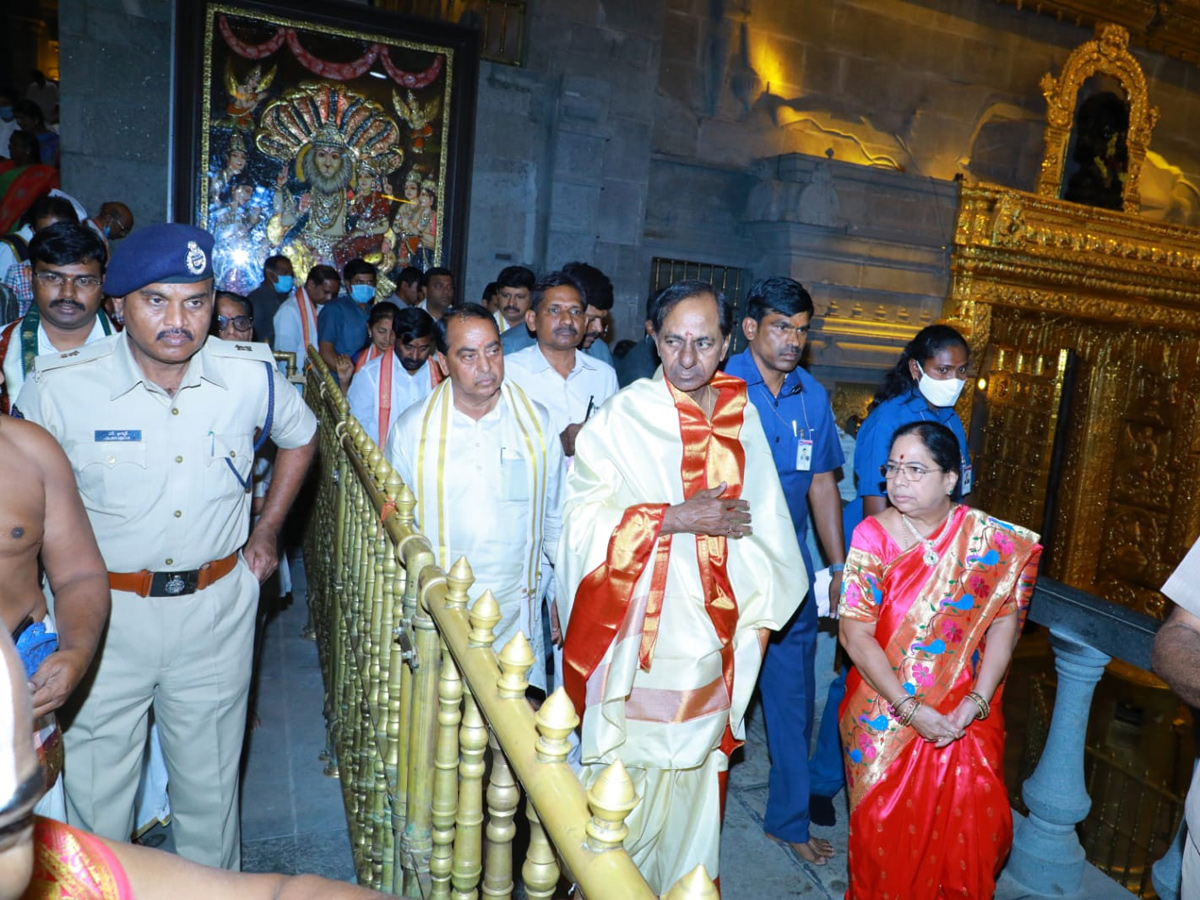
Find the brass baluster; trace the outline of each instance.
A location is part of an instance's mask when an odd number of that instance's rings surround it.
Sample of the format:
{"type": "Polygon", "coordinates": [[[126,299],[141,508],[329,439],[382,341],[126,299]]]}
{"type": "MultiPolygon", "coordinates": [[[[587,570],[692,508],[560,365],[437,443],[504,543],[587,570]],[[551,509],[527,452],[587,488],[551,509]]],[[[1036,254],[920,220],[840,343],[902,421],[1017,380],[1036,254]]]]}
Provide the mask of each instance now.
{"type": "Polygon", "coordinates": [[[442,584],[444,577],[440,575],[422,582],[419,587],[419,601],[413,623],[418,667],[414,675],[412,717],[409,737],[408,778],[406,809],[405,841],[407,854],[404,890],[406,896],[416,896],[428,878],[428,868],[432,845],[432,788],[437,731],[437,689],[441,666],[440,638],[427,607],[429,595],[433,586],[442,584]]]}
{"type": "Polygon", "coordinates": [[[458,670],[448,650],[443,648],[443,665],[438,687],[439,703],[438,724],[439,728],[435,764],[432,806],[432,849],[429,866],[432,885],[430,900],[447,900],[450,896],[450,885],[455,837],[455,823],[458,806],[459,728],[462,717],[463,686],[458,670]]]}
{"type": "Polygon", "coordinates": [[[476,900],[482,862],[481,847],[483,812],[482,799],[482,781],[485,769],[484,755],[489,733],[468,687],[464,685],[463,696],[463,714],[460,735],[459,791],[454,848],[452,878],[454,900],[476,900]]]}
{"type": "MultiPolygon", "coordinates": [[[[406,574],[400,563],[399,548],[391,544],[388,558],[384,561],[385,593],[388,598],[388,614],[385,618],[387,631],[382,637],[388,649],[386,718],[381,729],[387,740],[384,755],[384,770],[391,799],[387,811],[390,818],[391,853],[385,853],[381,888],[392,893],[403,885],[396,883],[401,876],[402,869],[395,854],[401,845],[404,799],[400,795],[401,770],[399,765],[403,674],[407,669],[403,657],[403,647],[395,635],[402,621],[406,574]]],[[[388,496],[395,498],[399,508],[399,493],[405,487],[393,469],[384,487],[388,496]]]]}
{"type": "MultiPolygon", "coordinates": [[[[415,707],[415,691],[416,681],[413,670],[407,662],[402,666],[396,771],[397,783],[393,811],[395,832],[400,838],[397,845],[398,878],[400,882],[398,893],[403,893],[409,878],[408,871],[413,868],[408,853],[408,795],[414,772],[410,764],[410,745],[413,739],[417,711],[415,707]]],[[[416,643],[416,632],[413,625],[418,607],[419,573],[422,567],[434,562],[425,539],[418,538],[404,543],[405,586],[402,609],[403,621],[397,632],[397,646],[402,654],[407,651],[399,644],[402,640],[406,643],[410,654],[416,643]]],[[[410,499],[412,493],[405,488],[400,495],[398,506],[406,502],[405,491],[410,499]]]]}
{"type": "Polygon", "coordinates": [[[548,839],[532,802],[526,799],[526,813],[530,828],[530,841],[522,871],[527,900],[552,900],[561,874],[553,848],[548,839]]]}
{"type": "Polygon", "coordinates": [[[513,889],[513,869],[512,844],[516,831],[514,820],[521,794],[507,760],[494,734],[489,734],[492,765],[487,793],[488,822],[486,828],[486,854],[481,895],[490,900],[509,900],[513,889]]]}

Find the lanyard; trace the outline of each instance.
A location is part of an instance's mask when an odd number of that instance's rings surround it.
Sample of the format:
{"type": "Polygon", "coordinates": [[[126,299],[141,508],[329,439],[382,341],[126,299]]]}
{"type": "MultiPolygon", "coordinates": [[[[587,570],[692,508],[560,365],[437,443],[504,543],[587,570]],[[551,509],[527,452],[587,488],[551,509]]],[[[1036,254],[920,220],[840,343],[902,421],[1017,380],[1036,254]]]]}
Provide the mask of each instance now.
{"type": "Polygon", "coordinates": [[[275,384],[274,377],[275,369],[271,364],[263,361],[266,368],[268,388],[268,408],[265,422],[260,432],[259,438],[254,442],[251,460],[251,468],[247,477],[243,478],[229,457],[224,457],[225,462],[247,494],[252,492],[254,472],[254,457],[269,438],[272,429],[275,403],[275,384]]]}
{"type": "MultiPolygon", "coordinates": [[[[770,401],[769,405],[774,415],[783,426],[789,423],[778,412],[776,397],[772,395],[763,382],[759,382],[758,386],[770,401]]],[[[801,392],[793,391],[789,396],[801,393],[800,405],[805,426],[806,440],[812,440],[812,432],[807,415],[807,409],[801,392]]],[[[794,418],[790,422],[794,438],[799,440],[797,422],[794,418]]]]}

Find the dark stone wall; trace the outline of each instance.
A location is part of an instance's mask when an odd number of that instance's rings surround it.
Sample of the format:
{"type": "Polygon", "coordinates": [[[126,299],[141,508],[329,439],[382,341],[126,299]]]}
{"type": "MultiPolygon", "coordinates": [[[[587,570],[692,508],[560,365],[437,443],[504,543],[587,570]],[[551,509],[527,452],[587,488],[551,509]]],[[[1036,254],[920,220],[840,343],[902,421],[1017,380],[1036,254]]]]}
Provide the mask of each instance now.
{"type": "MultiPolygon", "coordinates": [[[[524,67],[482,63],[480,72],[466,269],[460,274],[461,295],[474,300],[502,266],[520,262],[542,272],[576,258],[591,260],[614,278],[616,336],[639,336],[654,256],[743,268],[747,278],[787,273],[809,284],[818,306],[812,362],[831,376],[873,378],[907,336],[939,314],[946,291],[958,175],[1030,189],[1040,165],[1044,104],[1038,82],[1091,32],[989,0],[529,0],[524,67]]],[[[93,210],[105,198],[128,201],[141,224],[164,220],[169,208],[171,44],[168,0],[61,0],[63,185],[93,210]]],[[[1162,110],[1141,184],[1146,216],[1200,226],[1200,75],[1200,68],[1136,50],[1148,77],[1151,101],[1162,110]]]]}
{"type": "Polygon", "coordinates": [[[75,196],[93,214],[105,200],[120,200],[130,206],[138,226],[166,221],[170,207],[171,58],[172,48],[171,20],[173,4],[165,0],[59,0],[61,93],[60,102],[63,189],[75,196]]]}

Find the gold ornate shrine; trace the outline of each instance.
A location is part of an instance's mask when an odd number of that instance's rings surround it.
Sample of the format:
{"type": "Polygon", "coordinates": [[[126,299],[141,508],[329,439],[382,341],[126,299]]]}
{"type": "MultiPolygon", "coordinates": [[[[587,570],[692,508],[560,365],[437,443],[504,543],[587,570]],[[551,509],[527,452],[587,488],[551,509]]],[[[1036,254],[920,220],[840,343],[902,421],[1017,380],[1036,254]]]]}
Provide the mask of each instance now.
{"type": "Polygon", "coordinates": [[[1048,111],[1046,170],[1060,174],[1073,120],[1055,125],[1054,116],[1078,109],[1075,94],[1098,69],[1125,87],[1130,112],[1124,212],[1059,200],[1059,184],[1044,181],[1034,194],[983,184],[962,188],[952,264],[950,321],[968,335],[987,398],[965,395],[959,409],[980,441],[978,488],[973,503],[1047,534],[1047,575],[1160,617],[1165,613],[1160,587],[1200,530],[1200,230],[1152,222],[1136,216],[1137,172],[1156,115],[1147,103],[1144,80],[1115,26],[1101,26],[1098,39],[1073,53],[1059,79],[1047,79],[1048,92],[1063,89],[1048,111]],[[1097,66],[1097,44],[1108,43],[1106,65],[1097,66]]]}
{"type": "Polygon", "coordinates": [[[1041,85],[1047,104],[1045,142],[1045,151],[1037,188],[1039,196],[1062,197],[1064,176],[1073,129],[1076,125],[1080,92],[1088,80],[1100,75],[1111,77],[1124,89],[1128,104],[1128,125],[1125,137],[1128,159],[1120,205],[1125,212],[1135,214],[1140,210],[1139,176],[1149,145],[1151,133],[1158,118],[1158,109],[1149,105],[1145,78],[1138,62],[1128,51],[1129,33],[1124,29],[1114,24],[1101,24],[1096,28],[1097,37],[1078,48],[1071,54],[1059,79],[1048,73],[1042,78],[1041,85]]]}

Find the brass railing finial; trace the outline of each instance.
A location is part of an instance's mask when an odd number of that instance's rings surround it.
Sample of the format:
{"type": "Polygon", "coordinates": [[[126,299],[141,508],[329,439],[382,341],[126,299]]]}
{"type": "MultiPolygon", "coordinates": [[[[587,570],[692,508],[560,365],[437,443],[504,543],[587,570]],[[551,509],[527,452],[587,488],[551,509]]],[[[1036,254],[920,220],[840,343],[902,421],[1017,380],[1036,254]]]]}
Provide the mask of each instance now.
{"type": "Polygon", "coordinates": [[[518,631],[504,646],[497,657],[502,673],[498,681],[499,695],[506,698],[523,698],[528,684],[528,674],[535,662],[535,658],[529,643],[524,634],[518,631]]]}
{"type": "Polygon", "coordinates": [[[710,878],[703,864],[699,864],[692,870],[677,881],[673,887],[663,896],[663,900],[719,900],[719,894],[714,883],[710,878]]]}
{"type": "Polygon", "coordinates": [[[474,582],[473,572],[465,556],[460,556],[450,569],[446,576],[448,588],[446,598],[447,608],[466,609],[469,599],[467,592],[474,582]]]}
{"type": "Polygon", "coordinates": [[[536,744],[539,759],[544,762],[565,762],[570,749],[568,736],[578,725],[580,721],[573,704],[561,685],[549,696],[535,715],[535,722],[539,737],[536,744]]]}
{"type": "Polygon", "coordinates": [[[488,588],[475,602],[468,615],[471,626],[471,630],[468,637],[470,647],[492,647],[496,637],[493,627],[502,619],[499,605],[492,591],[488,588]]]}
{"type": "Polygon", "coordinates": [[[622,762],[618,758],[605,769],[587,792],[588,804],[593,816],[585,827],[589,846],[597,852],[620,849],[630,829],[623,822],[640,800],[635,790],[634,784],[622,762]]]}

